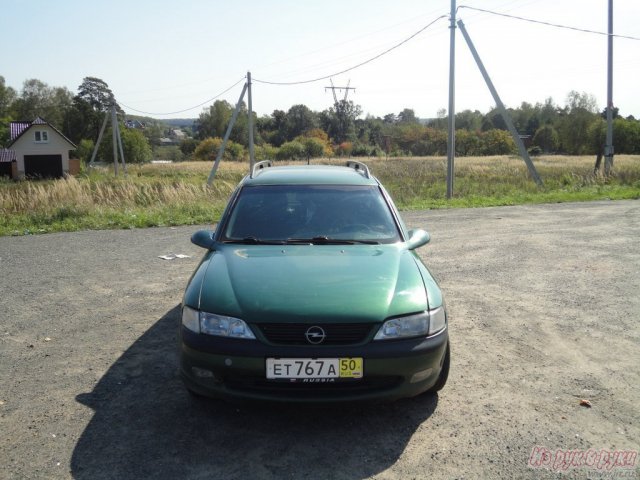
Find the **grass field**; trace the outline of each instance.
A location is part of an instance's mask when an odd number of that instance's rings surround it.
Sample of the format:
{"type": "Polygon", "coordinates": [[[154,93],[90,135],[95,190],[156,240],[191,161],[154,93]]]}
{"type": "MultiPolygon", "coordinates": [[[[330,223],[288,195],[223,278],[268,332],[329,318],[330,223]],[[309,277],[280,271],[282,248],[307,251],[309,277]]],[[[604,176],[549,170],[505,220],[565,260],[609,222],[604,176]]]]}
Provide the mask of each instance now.
{"type": "MultiPolygon", "coordinates": [[[[173,164],[128,166],[128,175],[115,178],[109,169],[95,169],[67,179],[40,181],[20,181],[0,180],[0,235],[15,235],[87,229],[129,228],[212,223],[218,219],[232,190],[248,170],[248,163],[222,163],[212,187],[205,185],[212,164],[201,162],[186,162],[173,164]]],[[[438,157],[421,158],[363,159],[391,193],[400,209],[414,209],[487,206],[596,200],[640,198],[640,156],[615,156],[614,174],[607,180],[593,175],[594,157],[543,156],[535,158],[534,163],[545,184],[541,189],[530,179],[523,161],[517,157],[462,157],[456,159],[455,170],[454,199],[446,200],[446,158],[438,157]]],[[[341,164],[345,161],[323,159],[311,162],[341,164]]]]}

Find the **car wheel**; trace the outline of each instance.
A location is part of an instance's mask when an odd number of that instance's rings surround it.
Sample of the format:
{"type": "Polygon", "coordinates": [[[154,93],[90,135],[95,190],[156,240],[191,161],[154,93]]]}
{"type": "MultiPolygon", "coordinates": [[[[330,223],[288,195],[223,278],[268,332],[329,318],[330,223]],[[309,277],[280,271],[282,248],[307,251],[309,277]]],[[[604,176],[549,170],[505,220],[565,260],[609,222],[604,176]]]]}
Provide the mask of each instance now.
{"type": "Polygon", "coordinates": [[[440,374],[436,383],[427,391],[430,393],[435,393],[441,390],[445,385],[447,381],[449,372],[450,364],[450,351],[449,342],[447,344],[444,361],[440,374]]]}

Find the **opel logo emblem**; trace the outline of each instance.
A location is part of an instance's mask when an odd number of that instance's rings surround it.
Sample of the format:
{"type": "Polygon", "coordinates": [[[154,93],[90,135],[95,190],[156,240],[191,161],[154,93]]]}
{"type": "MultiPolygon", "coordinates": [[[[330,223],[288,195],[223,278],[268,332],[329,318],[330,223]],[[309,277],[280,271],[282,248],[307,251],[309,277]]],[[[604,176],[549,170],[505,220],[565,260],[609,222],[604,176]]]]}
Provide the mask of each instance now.
{"type": "Polygon", "coordinates": [[[321,327],[317,326],[313,326],[308,328],[305,333],[305,337],[309,343],[314,344],[320,344],[325,340],[326,336],[325,331],[321,327]]]}

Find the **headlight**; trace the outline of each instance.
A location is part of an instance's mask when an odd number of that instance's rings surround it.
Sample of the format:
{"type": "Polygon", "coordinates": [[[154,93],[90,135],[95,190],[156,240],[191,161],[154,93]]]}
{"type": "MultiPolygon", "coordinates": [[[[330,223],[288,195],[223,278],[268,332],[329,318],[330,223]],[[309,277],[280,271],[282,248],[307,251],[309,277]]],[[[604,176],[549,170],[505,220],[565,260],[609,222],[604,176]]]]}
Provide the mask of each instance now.
{"type": "Polygon", "coordinates": [[[383,340],[407,338],[431,335],[436,333],[443,329],[446,325],[446,317],[444,307],[440,307],[430,311],[388,320],[382,325],[373,340],[383,340]]]}
{"type": "Polygon", "coordinates": [[[379,340],[394,339],[421,336],[427,335],[429,327],[429,315],[426,311],[421,313],[399,318],[390,319],[383,323],[383,324],[373,340],[379,340]]]}
{"type": "Polygon", "coordinates": [[[185,306],[183,309],[182,322],[185,327],[197,333],[235,338],[255,339],[255,336],[248,325],[242,320],[237,318],[214,314],[195,310],[185,306]]]}

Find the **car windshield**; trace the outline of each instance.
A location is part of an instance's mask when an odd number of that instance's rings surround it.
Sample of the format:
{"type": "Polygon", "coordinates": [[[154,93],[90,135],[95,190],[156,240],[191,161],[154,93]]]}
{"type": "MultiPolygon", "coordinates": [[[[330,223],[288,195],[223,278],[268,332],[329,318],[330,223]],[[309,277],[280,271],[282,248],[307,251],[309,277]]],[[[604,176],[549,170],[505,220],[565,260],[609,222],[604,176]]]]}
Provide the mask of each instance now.
{"type": "Polygon", "coordinates": [[[399,231],[391,211],[378,186],[328,185],[261,185],[244,187],[239,194],[224,230],[222,241],[250,243],[316,243],[320,244],[337,243],[393,243],[399,240],[399,231]]]}

